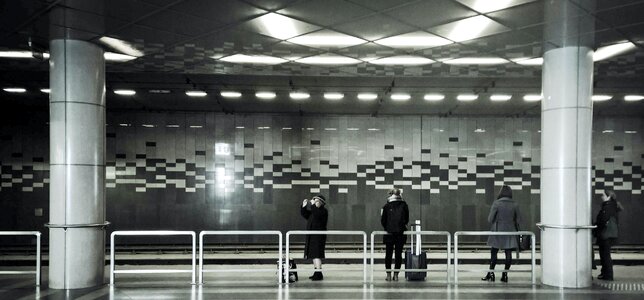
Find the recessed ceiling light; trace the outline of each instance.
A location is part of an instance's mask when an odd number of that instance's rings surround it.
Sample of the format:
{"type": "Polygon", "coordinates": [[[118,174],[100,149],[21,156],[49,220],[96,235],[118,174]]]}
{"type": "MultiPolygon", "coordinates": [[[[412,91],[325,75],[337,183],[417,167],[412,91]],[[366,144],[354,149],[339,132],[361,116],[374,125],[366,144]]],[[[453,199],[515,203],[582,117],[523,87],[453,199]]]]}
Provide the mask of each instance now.
{"type": "Polygon", "coordinates": [[[121,89],[117,89],[119,90],[114,90],[114,93],[119,95],[128,96],[135,95],[136,93],[136,91],[135,90],[121,89]]]}
{"type": "Polygon", "coordinates": [[[542,100],[542,95],[538,94],[527,94],[523,96],[523,100],[527,102],[537,102],[542,100]]]}
{"type": "Polygon", "coordinates": [[[289,95],[291,99],[298,100],[302,100],[310,98],[310,94],[305,92],[291,92],[289,95]]]}
{"type": "Polygon", "coordinates": [[[282,130],[292,130],[292,128],[290,127],[283,127],[282,130]]]}
{"type": "Polygon", "coordinates": [[[461,94],[457,95],[457,100],[460,101],[472,101],[477,100],[479,96],[475,94],[461,94]]]}
{"type": "Polygon", "coordinates": [[[222,97],[229,98],[238,98],[242,96],[243,95],[239,92],[233,91],[221,91],[220,94],[222,97]]]}
{"type": "Polygon", "coordinates": [[[368,62],[372,64],[383,65],[424,65],[434,63],[435,61],[424,57],[416,56],[393,56],[372,60],[368,62]]]}
{"type": "Polygon", "coordinates": [[[321,55],[319,56],[313,56],[302,58],[295,60],[296,62],[300,63],[318,65],[341,65],[356,64],[362,62],[356,59],[344,56],[321,55]]]}
{"type": "Polygon", "coordinates": [[[325,131],[335,131],[338,129],[336,128],[324,128],[325,131]]]}
{"type": "Polygon", "coordinates": [[[266,100],[273,99],[276,97],[276,93],[267,91],[261,91],[255,93],[255,96],[260,99],[264,99],[266,100]]]}
{"type": "Polygon", "coordinates": [[[201,125],[190,125],[189,128],[203,128],[203,126],[201,125]]]}
{"type": "Polygon", "coordinates": [[[177,124],[169,124],[165,126],[168,128],[178,128],[181,126],[177,124]]]}
{"type": "Polygon", "coordinates": [[[418,31],[419,32],[414,32],[390,37],[381,39],[373,42],[381,45],[388,46],[394,48],[427,48],[445,45],[453,43],[452,41],[448,40],[426,32],[418,31]]]}
{"type": "Polygon", "coordinates": [[[164,89],[163,89],[152,89],[147,91],[150,93],[153,94],[168,94],[172,91],[164,89]]]}
{"type": "Polygon", "coordinates": [[[644,99],[644,96],[642,95],[625,95],[624,98],[624,100],[630,102],[635,101],[639,101],[644,99]]]}
{"type": "Polygon", "coordinates": [[[476,133],[482,133],[486,132],[486,130],[481,128],[478,128],[473,131],[476,133]]]}
{"type": "Polygon", "coordinates": [[[137,58],[138,57],[123,54],[111,52],[105,52],[104,55],[104,59],[108,61],[112,61],[121,62],[129,61],[137,58]]]}
{"type": "Polygon", "coordinates": [[[361,100],[365,101],[369,101],[377,99],[378,95],[375,93],[359,93],[357,96],[358,99],[361,100]]]}
{"type": "Polygon", "coordinates": [[[49,94],[51,91],[49,88],[44,88],[39,90],[41,91],[41,92],[49,94]]]}
{"type": "Polygon", "coordinates": [[[126,41],[114,38],[104,36],[100,38],[99,37],[99,41],[108,46],[122,53],[130,56],[139,57],[143,56],[144,54],[143,52],[133,47],[133,45],[126,41]]]}
{"type": "Polygon", "coordinates": [[[360,129],[358,128],[351,127],[346,129],[349,131],[357,131],[360,129]]]}
{"type": "Polygon", "coordinates": [[[239,129],[243,129],[246,127],[244,126],[237,126],[234,128],[239,129]]]}
{"type": "Polygon", "coordinates": [[[378,131],[381,129],[375,128],[369,128],[366,130],[371,131],[378,131]]]}
{"type": "Polygon", "coordinates": [[[320,27],[278,14],[274,13],[269,13],[249,21],[246,23],[254,28],[259,33],[283,40],[303,34],[320,28],[320,27]]]}
{"type": "Polygon", "coordinates": [[[594,95],[591,97],[592,101],[596,102],[600,102],[609,100],[613,98],[613,96],[609,95],[594,95]]]}
{"type": "Polygon", "coordinates": [[[32,58],[33,56],[32,52],[30,51],[0,51],[0,57],[5,58],[32,58]]]}
{"type": "Polygon", "coordinates": [[[390,96],[390,99],[396,101],[406,101],[412,98],[411,97],[409,94],[401,93],[395,93],[390,96]]]}
{"type": "Polygon", "coordinates": [[[501,58],[489,57],[468,57],[464,58],[459,58],[441,61],[446,64],[457,65],[490,65],[505,64],[510,62],[505,59],[501,58]]]}
{"type": "Polygon", "coordinates": [[[26,89],[24,88],[10,87],[12,88],[4,88],[2,89],[6,92],[13,93],[25,93],[26,91],[26,89]]]}
{"type": "Polygon", "coordinates": [[[442,94],[425,94],[424,96],[424,100],[429,101],[440,101],[444,99],[446,97],[442,94]]]}
{"type": "Polygon", "coordinates": [[[638,132],[634,130],[627,130],[623,133],[630,134],[635,134],[638,132]]]}
{"type": "Polygon", "coordinates": [[[185,94],[191,97],[204,97],[208,94],[204,91],[192,90],[188,91],[186,91],[185,94]]]}
{"type": "Polygon", "coordinates": [[[491,101],[499,102],[506,101],[510,100],[512,97],[512,95],[502,94],[493,94],[495,95],[491,95],[490,98],[491,101]]]}
{"type": "Polygon", "coordinates": [[[507,27],[483,15],[480,15],[471,17],[431,28],[429,30],[452,41],[459,42],[465,41],[509,30],[507,27]]]}
{"type": "Polygon", "coordinates": [[[310,46],[333,47],[346,47],[366,43],[367,41],[356,37],[332,31],[328,30],[324,30],[295,37],[288,40],[288,42],[303,45],[310,46]]]}
{"type": "Polygon", "coordinates": [[[224,57],[219,60],[232,63],[242,63],[257,64],[274,65],[284,63],[288,61],[282,58],[270,56],[262,55],[253,55],[237,54],[232,55],[224,57]]]}
{"type": "Polygon", "coordinates": [[[542,57],[539,57],[535,58],[525,58],[513,59],[512,61],[520,65],[533,66],[539,66],[543,64],[543,59],[542,57]]]}
{"type": "Polygon", "coordinates": [[[607,129],[609,130],[603,130],[602,133],[614,133],[614,130],[613,130],[607,129]]]}
{"type": "Polygon", "coordinates": [[[125,123],[119,123],[119,126],[123,127],[127,127],[131,126],[131,124],[125,123]]]}
{"type": "Polygon", "coordinates": [[[337,93],[333,92],[331,93],[324,93],[324,98],[328,100],[340,100],[344,98],[344,94],[340,93],[337,93]]]}
{"type": "Polygon", "coordinates": [[[157,127],[155,125],[151,124],[142,124],[142,127],[151,128],[157,127]]]}
{"type": "Polygon", "coordinates": [[[627,52],[636,48],[634,44],[630,42],[626,42],[624,43],[614,44],[612,45],[601,47],[596,50],[593,55],[593,61],[599,61],[604,60],[627,52]]]}

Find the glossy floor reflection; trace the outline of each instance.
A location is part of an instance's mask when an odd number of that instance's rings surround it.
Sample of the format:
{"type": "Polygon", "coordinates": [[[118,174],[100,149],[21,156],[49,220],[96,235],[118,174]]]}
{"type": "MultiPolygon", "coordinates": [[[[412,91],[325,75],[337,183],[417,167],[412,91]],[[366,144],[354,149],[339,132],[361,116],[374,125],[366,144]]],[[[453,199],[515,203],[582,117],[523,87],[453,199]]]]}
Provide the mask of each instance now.
{"type": "MultiPolygon", "coordinates": [[[[348,267],[346,266],[328,266],[329,270],[323,282],[313,282],[307,279],[310,272],[306,270],[300,271],[301,281],[287,286],[278,286],[273,273],[206,273],[204,285],[191,285],[189,276],[182,274],[174,275],[126,274],[118,276],[114,286],[107,285],[97,288],[66,291],[48,289],[46,282],[46,268],[44,285],[39,288],[34,287],[33,276],[0,276],[0,299],[176,299],[381,299],[642,299],[644,292],[644,266],[619,266],[615,268],[617,279],[613,282],[603,282],[595,280],[592,287],[584,289],[562,289],[530,284],[530,273],[515,273],[511,275],[509,283],[493,282],[480,282],[478,273],[461,272],[460,279],[459,285],[447,284],[443,273],[438,272],[430,273],[427,280],[422,282],[384,282],[384,274],[376,273],[373,284],[362,284],[362,266],[350,266],[357,272],[331,272],[332,268],[348,267]]],[[[465,265],[463,269],[479,269],[481,265],[465,265]]],[[[259,268],[263,266],[248,266],[252,268],[259,268]]],[[[120,268],[131,268],[126,265],[120,268]]]]}

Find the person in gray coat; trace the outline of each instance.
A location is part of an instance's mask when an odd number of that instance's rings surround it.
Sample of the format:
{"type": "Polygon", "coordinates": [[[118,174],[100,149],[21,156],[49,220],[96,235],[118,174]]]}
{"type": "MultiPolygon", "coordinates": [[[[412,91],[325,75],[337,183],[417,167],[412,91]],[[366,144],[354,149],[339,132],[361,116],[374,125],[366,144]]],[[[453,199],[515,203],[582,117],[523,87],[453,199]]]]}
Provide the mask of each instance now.
{"type": "MultiPolygon", "coordinates": [[[[491,231],[498,232],[513,232],[517,231],[521,220],[518,205],[512,198],[512,191],[509,186],[503,185],[500,190],[499,195],[492,205],[488,218],[488,222],[491,223],[491,231]]],[[[505,236],[501,235],[492,235],[488,237],[487,243],[491,248],[491,254],[490,269],[494,271],[497,261],[497,256],[499,249],[503,249],[505,253],[505,270],[509,270],[512,263],[512,249],[518,249],[517,236],[509,235],[505,236]]],[[[490,281],[495,281],[495,276],[493,272],[489,272],[481,280],[490,281]]],[[[507,273],[503,271],[501,281],[506,282],[508,281],[507,273]]]]}

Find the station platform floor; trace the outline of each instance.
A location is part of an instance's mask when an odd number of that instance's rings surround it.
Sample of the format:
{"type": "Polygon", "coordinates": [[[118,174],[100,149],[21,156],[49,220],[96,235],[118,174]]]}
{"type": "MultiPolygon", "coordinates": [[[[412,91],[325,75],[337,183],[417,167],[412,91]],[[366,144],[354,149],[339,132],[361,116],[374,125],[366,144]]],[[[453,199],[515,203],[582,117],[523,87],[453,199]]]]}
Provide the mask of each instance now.
{"type": "MultiPolygon", "coordinates": [[[[241,273],[204,273],[204,285],[191,285],[191,274],[117,274],[114,285],[107,284],[96,288],[66,291],[49,289],[47,285],[47,267],[43,268],[43,286],[35,287],[34,277],[27,275],[0,275],[0,299],[211,299],[480,299],[644,299],[644,266],[615,266],[615,280],[610,282],[593,279],[592,287],[579,289],[564,289],[551,287],[541,284],[540,268],[537,267],[536,285],[531,284],[530,273],[509,273],[509,283],[499,282],[499,273],[496,282],[481,282],[480,277],[485,274],[468,270],[485,269],[485,265],[470,264],[459,266],[459,284],[447,283],[444,271],[440,271],[437,264],[435,272],[430,272],[426,280],[418,282],[409,282],[404,280],[402,274],[399,282],[386,282],[382,271],[374,272],[374,283],[363,284],[362,264],[324,264],[325,280],[314,283],[308,279],[312,272],[310,264],[298,265],[300,281],[286,285],[277,285],[276,272],[253,272],[252,269],[267,269],[268,265],[223,265],[207,266],[209,270],[224,268],[247,268],[252,271],[241,273]],[[349,269],[349,271],[331,271],[334,269],[349,269]]],[[[167,269],[168,265],[119,265],[116,269],[167,269]]],[[[29,270],[29,267],[3,267],[2,270],[29,270]]],[[[190,265],[173,265],[174,269],[190,269],[190,265]]],[[[105,282],[109,282],[109,270],[107,266],[105,282]]],[[[594,279],[599,274],[599,270],[593,270],[594,279]]],[[[524,265],[512,269],[530,269],[524,265]]]]}

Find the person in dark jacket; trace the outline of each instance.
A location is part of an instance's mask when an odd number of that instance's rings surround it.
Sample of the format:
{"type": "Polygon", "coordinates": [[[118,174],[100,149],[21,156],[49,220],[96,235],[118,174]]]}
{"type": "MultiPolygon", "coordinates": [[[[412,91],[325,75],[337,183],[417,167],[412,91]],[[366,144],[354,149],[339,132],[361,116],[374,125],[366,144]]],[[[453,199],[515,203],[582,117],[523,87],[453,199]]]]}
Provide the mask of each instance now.
{"type": "MultiPolygon", "coordinates": [[[[325,207],[326,203],[326,200],[323,195],[316,195],[311,200],[305,199],[303,200],[301,210],[300,209],[301,214],[307,221],[306,229],[314,231],[323,230],[327,230],[328,212],[325,207]]],[[[326,235],[306,235],[306,240],[304,254],[304,259],[313,259],[314,268],[317,270],[321,270],[322,266],[322,260],[325,256],[326,235]]],[[[313,276],[309,277],[313,281],[323,280],[323,275],[321,271],[315,271],[313,276]]]]}
{"type": "MultiPolygon", "coordinates": [[[[407,230],[407,225],[409,221],[409,211],[407,203],[403,199],[401,195],[401,190],[395,188],[389,191],[389,196],[386,203],[381,210],[381,224],[388,234],[383,236],[383,242],[386,246],[385,259],[385,266],[387,270],[391,270],[392,256],[395,248],[395,269],[399,270],[402,263],[402,257],[403,247],[406,242],[406,235],[402,234],[407,230]]],[[[386,271],[386,281],[392,281],[391,271],[386,271]]],[[[399,271],[394,271],[393,281],[398,281],[398,277],[399,271]]]]}
{"type": "Polygon", "coordinates": [[[602,266],[601,272],[597,279],[613,281],[613,265],[611,255],[611,247],[617,243],[617,230],[614,237],[607,237],[606,234],[602,234],[607,228],[607,224],[611,218],[613,218],[615,229],[618,229],[618,214],[622,209],[617,200],[615,192],[611,190],[606,190],[602,196],[603,203],[594,223],[597,226],[593,232],[593,234],[596,238],[596,242],[599,248],[600,261],[602,266]]]}
{"type": "MultiPolygon", "coordinates": [[[[512,191],[509,186],[503,185],[500,190],[498,197],[493,203],[488,216],[488,222],[491,223],[491,231],[500,232],[517,231],[521,220],[518,204],[512,198],[512,191]]],[[[503,249],[505,253],[505,270],[509,270],[512,263],[512,249],[518,249],[518,244],[516,236],[492,235],[488,237],[487,243],[491,248],[491,254],[490,269],[494,271],[497,261],[497,257],[499,249],[503,249]]],[[[495,281],[495,276],[493,272],[489,272],[481,280],[490,281],[495,281]]],[[[507,272],[502,272],[501,282],[508,282],[507,272]]]]}

